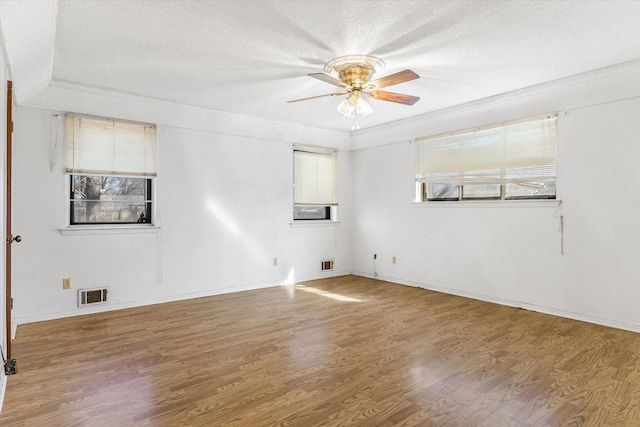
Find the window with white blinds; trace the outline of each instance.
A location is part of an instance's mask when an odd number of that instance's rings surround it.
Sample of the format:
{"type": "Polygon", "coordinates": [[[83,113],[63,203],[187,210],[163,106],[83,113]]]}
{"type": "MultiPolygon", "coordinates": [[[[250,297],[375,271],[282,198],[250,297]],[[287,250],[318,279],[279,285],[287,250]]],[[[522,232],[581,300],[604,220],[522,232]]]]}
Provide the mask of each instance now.
{"type": "Polygon", "coordinates": [[[156,129],[154,125],[119,121],[95,117],[76,115],[66,115],[65,120],[66,160],[66,169],[68,173],[79,174],[119,175],[138,176],[156,176],[156,129]]]}
{"type": "Polygon", "coordinates": [[[422,199],[435,200],[445,200],[489,198],[555,198],[556,162],[557,118],[554,114],[513,122],[506,124],[416,139],[416,182],[422,183],[427,195],[422,199]],[[438,196],[438,192],[446,196],[438,196]]]}
{"type": "Polygon", "coordinates": [[[295,146],[293,151],[294,163],[294,219],[331,219],[331,207],[338,205],[337,186],[337,150],[315,147],[295,146]]]}
{"type": "Polygon", "coordinates": [[[69,186],[68,193],[69,225],[142,224],[153,225],[154,186],[156,171],[156,130],[154,125],[120,121],[96,117],[68,114],[65,119],[66,163],[69,186]]]}

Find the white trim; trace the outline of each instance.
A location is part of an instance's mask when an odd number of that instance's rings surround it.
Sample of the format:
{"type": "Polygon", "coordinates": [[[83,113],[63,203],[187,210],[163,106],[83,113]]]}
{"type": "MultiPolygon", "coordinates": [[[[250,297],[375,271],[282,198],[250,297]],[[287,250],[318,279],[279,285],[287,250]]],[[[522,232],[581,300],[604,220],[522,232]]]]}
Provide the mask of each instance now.
{"type": "MultiPolygon", "coordinates": [[[[514,90],[436,110],[366,128],[351,133],[357,135],[374,134],[379,133],[380,128],[388,126],[391,124],[397,125],[412,121],[418,118],[427,121],[454,113],[475,110],[482,107],[543,92],[556,90],[577,84],[605,78],[615,76],[620,73],[631,71],[638,71],[635,69],[640,69],[640,59],[630,61],[574,75],[514,90]]],[[[357,150],[359,147],[352,147],[352,150],[357,150]]],[[[420,137],[413,137],[412,140],[420,137]]],[[[562,109],[572,109],[576,107],[562,109]]]]}
{"type": "Polygon", "coordinates": [[[128,302],[103,304],[99,304],[80,307],[75,307],[74,309],[40,315],[36,315],[21,317],[17,317],[14,321],[16,325],[20,325],[30,323],[78,316],[88,314],[92,314],[145,306],[150,305],[181,301],[185,300],[230,293],[272,287],[281,284],[282,280],[273,282],[261,283],[233,286],[221,289],[196,292],[164,297],[128,302]]]}
{"type": "Polygon", "coordinates": [[[338,148],[312,145],[295,144],[294,142],[293,147],[293,151],[299,151],[311,153],[324,154],[331,154],[338,153],[338,148]]]}
{"type": "Polygon", "coordinates": [[[544,104],[544,111],[561,112],[640,96],[640,82],[637,78],[640,67],[640,59],[623,63],[495,95],[393,121],[359,130],[351,134],[351,150],[355,151],[389,144],[410,141],[420,136],[440,134],[464,127],[480,126],[540,114],[540,106],[544,104]],[[471,111],[471,116],[466,114],[471,111]],[[465,124],[460,126],[455,123],[465,124]],[[464,116],[464,120],[459,119],[464,116]]]}
{"type": "Polygon", "coordinates": [[[413,206],[417,208],[501,208],[557,208],[561,203],[561,199],[521,199],[519,200],[466,200],[413,202],[413,206]]]}
{"type": "Polygon", "coordinates": [[[557,118],[559,113],[554,112],[552,113],[542,114],[529,117],[525,117],[502,122],[483,125],[475,127],[460,129],[433,135],[429,135],[415,138],[411,140],[411,143],[416,143],[449,136],[455,136],[467,134],[485,130],[489,130],[496,129],[528,122],[538,122],[544,119],[557,118]]]}
{"type": "Polygon", "coordinates": [[[313,227],[332,226],[340,224],[340,221],[324,220],[294,220],[293,222],[289,223],[290,227],[294,228],[301,227],[313,227]]]}
{"type": "Polygon", "coordinates": [[[375,275],[365,272],[354,271],[350,274],[370,278],[397,284],[425,289],[446,294],[459,296],[510,307],[519,308],[560,317],[594,324],[633,332],[640,333],[640,324],[623,322],[589,315],[581,313],[572,312],[556,308],[523,302],[491,297],[484,295],[447,288],[388,276],[375,275]]]}
{"type": "MultiPolygon", "coordinates": [[[[65,227],[61,228],[60,229],[61,234],[66,235],[62,230],[81,229],[108,229],[131,228],[144,228],[155,227],[159,228],[158,222],[157,199],[157,176],[149,176],[145,177],[126,175],[117,175],[123,177],[149,179],[152,181],[151,190],[151,216],[153,223],[142,226],[135,224],[108,224],[102,225],[98,224],[82,225],[71,225],[71,211],[70,213],[72,199],[70,199],[71,187],[71,181],[70,177],[74,175],[73,173],[65,172],[64,176],[65,182],[65,201],[66,205],[65,210],[65,227]]],[[[106,176],[108,175],[92,174],[83,174],[81,175],[98,176],[106,176]]],[[[96,233],[99,234],[109,234],[107,233],[96,233]]]]}
{"type": "Polygon", "coordinates": [[[108,225],[103,226],[73,226],[65,227],[58,229],[63,236],[80,235],[98,235],[121,234],[141,234],[156,233],[161,230],[161,226],[146,225],[148,226],[133,225],[129,226],[125,225],[108,225]]]}
{"type": "MultiPolygon", "coordinates": [[[[281,279],[267,282],[253,283],[231,286],[219,289],[180,294],[176,295],[128,302],[117,303],[110,303],[106,305],[99,304],[82,307],[76,307],[72,309],[58,312],[21,317],[17,317],[13,320],[13,324],[16,329],[20,325],[43,321],[53,320],[90,314],[106,312],[172,302],[182,301],[192,299],[219,295],[245,291],[269,288],[283,285],[287,280],[286,276],[281,279]]],[[[296,278],[295,282],[297,283],[324,278],[342,276],[351,274],[351,271],[328,271],[324,272],[318,271],[318,274],[308,277],[300,278],[296,278]]]]}
{"type": "Polygon", "coordinates": [[[172,104],[178,106],[194,107],[200,109],[226,113],[226,111],[216,108],[200,104],[191,103],[178,101],[173,99],[157,97],[135,92],[116,89],[109,87],[89,84],[73,80],[63,79],[64,78],[52,77],[48,83],[49,87],[76,91],[80,91],[94,95],[101,95],[105,96],[129,99],[143,100],[147,102],[164,103],[172,104]]]}

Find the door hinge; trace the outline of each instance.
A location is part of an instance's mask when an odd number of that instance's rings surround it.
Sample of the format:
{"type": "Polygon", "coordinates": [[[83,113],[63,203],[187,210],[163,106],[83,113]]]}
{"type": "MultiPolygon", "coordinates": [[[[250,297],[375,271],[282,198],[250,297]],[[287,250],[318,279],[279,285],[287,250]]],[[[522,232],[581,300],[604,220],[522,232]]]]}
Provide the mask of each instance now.
{"type": "Polygon", "coordinates": [[[10,308],[13,309],[14,307],[14,303],[13,296],[10,300],[10,308]]]}

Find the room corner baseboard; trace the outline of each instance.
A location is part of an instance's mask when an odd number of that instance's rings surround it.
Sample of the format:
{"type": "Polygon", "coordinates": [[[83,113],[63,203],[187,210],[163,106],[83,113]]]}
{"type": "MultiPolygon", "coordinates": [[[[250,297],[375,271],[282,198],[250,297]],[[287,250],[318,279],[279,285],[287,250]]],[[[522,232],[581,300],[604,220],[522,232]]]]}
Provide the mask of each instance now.
{"type": "Polygon", "coordinates": [[[16,333],[15,328],[20,325],[31,323],[85,315],[145,306],[185,300],[237,292],[252,290],[277,286],[282,283],[282,279],[276,281],[232,286],[211,290],[179,294],[170,296],[133,301],[121,302],[116,302],[105,304],[99,304],[94,307],[89,307],[75,308],[59,312],[42,314],[30,316],[17,316],[14,320],[13,325],[14,329],[13,334],[15,338],[16,333]]]}
{"type": "MultiPolygon", "coordinates": [[[[120,302],[116,302],[105,304],[98,304],[92,307],[72,308],[72,309],[51,313],[40,314],[28,316],[17,316],[13,319],[12,326],[12,339],[15,339],[18,325],[31,323],[105,312],[171,302],[218,295],[273,287],[282,285],[286,283],[287,277],[271,281],[236,285],[216,289],[187,293],[163,297],[134,301],[120,302]]],[[[295,283],[312,280],[351,274],[350,271],[334,271],[321,274],[316,274],[308,277],[296,278],[295,283]]]]}
{"type": "Polygon", "coordinates": [[[360,276],[407,286],[416,287],[438,292],[464,297],[511,307],[524,309],[545,314],[551,315],[603,326],[640,333],[640,324],[631,323],[610,319],[603,318],[582,313],[577,313],[557,308],[492,297],[484,295],[461,291],[403,279],[388,276],[376,275],[366,272],[353,271],[352,274],[360,276]]]}

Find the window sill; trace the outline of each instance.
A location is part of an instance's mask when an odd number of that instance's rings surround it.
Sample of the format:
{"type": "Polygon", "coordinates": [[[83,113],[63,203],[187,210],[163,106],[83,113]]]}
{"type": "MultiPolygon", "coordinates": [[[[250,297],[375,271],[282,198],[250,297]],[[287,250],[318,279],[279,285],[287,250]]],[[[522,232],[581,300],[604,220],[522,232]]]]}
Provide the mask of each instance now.
{"type": "Polygon", "coordinates": [[[336,226],[340,223],[339,221],[323,220],[295,220],[289,224],[292,228],[303,227],[317,227],[332,226],[336,226]]]}
{"type": "Polygon", "coordinates": [[[157,233],[161,227],[152,225],[143,226],[139,225],[107,225],[103,226],[70,226],[58,229],[63,236],[72,235],[99,235],[122,234],[140,234],[157,233]]]}
{"type": "Polygon", "coordinates": [[[501,209],[506,208],[556,208],[560,205],[561,201],[560,199],[532,199],[528,200],[473,200],[451,201],[414,202],[413,203],[414,207],[421,208],[497,208],[501,209]]]}

